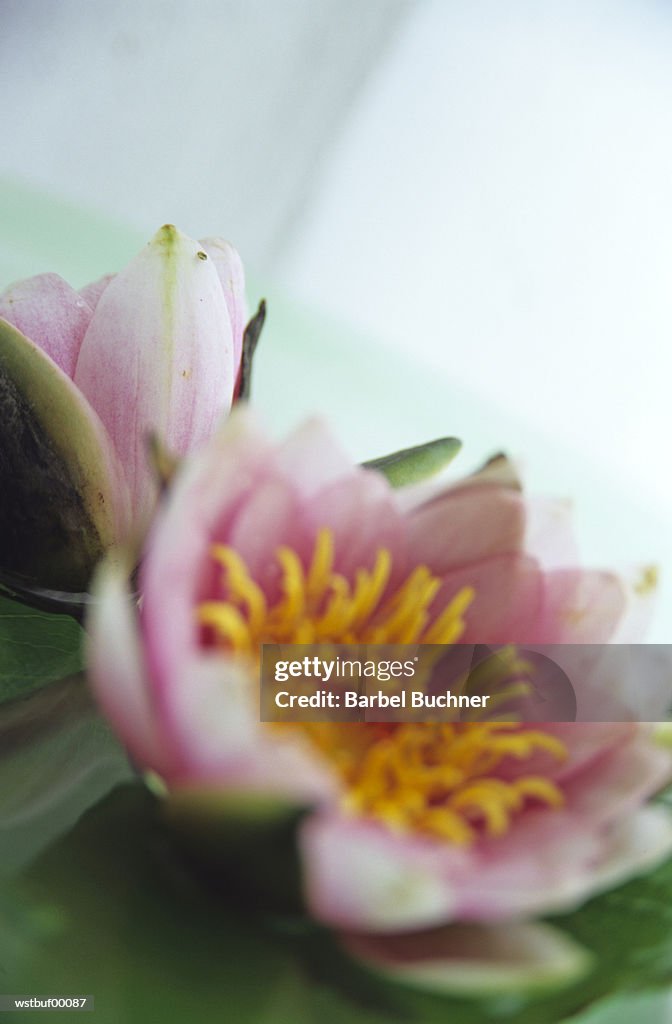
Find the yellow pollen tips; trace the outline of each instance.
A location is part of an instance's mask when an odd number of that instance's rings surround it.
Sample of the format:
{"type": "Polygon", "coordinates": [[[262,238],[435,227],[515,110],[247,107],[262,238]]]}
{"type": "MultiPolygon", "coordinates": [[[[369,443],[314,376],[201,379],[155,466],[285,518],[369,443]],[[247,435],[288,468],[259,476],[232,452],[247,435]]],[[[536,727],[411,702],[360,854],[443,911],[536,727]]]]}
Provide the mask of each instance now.
{"type": "Polygon", "coordinates": [[[566,748],[558,739],[538,729],[526,729],[514,723],[490,723],[410,723],[386,726],[332,723],[302,726],[318,749],[338,768],[347,789],[343,807],[350,812],[375,817],[395,831],[425,833],[462,845],[473,843],[480,834],[497,837],[507,832],[515,815],[530,803],[560,808],[565,797],[556,782],[542,774],[516,774],[516,764],[546,754],[551,763],[566,758],[566,748]],[[506,760],[509,769],[499,777],[498,771],[506,760]]]}
{"type": "Polygon", "coordinates": [[[334,550],[333,535],[330,530],[323,529],[318,532],[313,557],[308,574],[307,585],[307,591],[310,598],[320,597],[328,583],[333,563],[334,550]]]}
{"type": "Polygon", "coordinates": [[[457,641],[464,631],[464,615],[474,596],[473,588],[464,587],[436,612],[432,607],[442,582],[425,566],[417,566],[393,589],[390,584],[393,567],[391,554],[385,547],[378,550],[371,568],[358,568],[352,580],[334,570],[335,550],[333,533],[328,527],[318,531],[309,564],[305,567],[296,551],[284,545],[274,553],[280,574],[277,596],[272,602],[250,574],[245,562],[235,550],[225,545],[213,545],[212,557],[222,567],[222,597],[202,603],[197,610],[198,621],[211,630],[216,643],[232,650],[256,655],[261,643],[416,643],[447,644],[457,641]]]}

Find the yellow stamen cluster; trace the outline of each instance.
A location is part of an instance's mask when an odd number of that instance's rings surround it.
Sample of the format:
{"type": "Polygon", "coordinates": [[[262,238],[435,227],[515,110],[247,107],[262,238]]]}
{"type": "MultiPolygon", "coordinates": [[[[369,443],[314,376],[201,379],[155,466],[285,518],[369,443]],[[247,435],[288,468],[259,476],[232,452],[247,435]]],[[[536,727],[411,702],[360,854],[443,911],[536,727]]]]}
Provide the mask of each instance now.
{"type": "Polygon", "coordinates": [[[555,759],[565,757],[565,747],[558,739],[542,731],[522,728],[513,723],[494,722],[490,723],[455,723],[349,724],[329,723],[304,725],[314,744],[336,767],[347,787],[346,806],[351,812],[379,818],[394,830],[428,833],[461,845],[473,842],[481,832],[496,837],[506,832],[514,815],[530,800],[554,807],[562,805],[563,795],[555,783],[540,774],[519,775],[506,779],[493,775],[504,760],[523,761],[541,753],[555,759]]]}
{"type": "MultiPolygon", "coordinates": [[[[392,829],[430,834],[457,844],[468,844],[484,833],[495,837],[506,832],[514,815],[530,800],[553,807],[562,805],[562,793],[554,782],[540,774],[502,776],[497,772],[504,760],[523,761],[541,753],[556,759],[565,756],[564,744],[549,734],[507,722],[374,724],[332,722],[281,727],[300,729],[338,771],[345,785],[344,805],[350,812],[375,817],[392,829]]],[[[258,658],[261,643],[304,644],[308,643],[449,644],[458,641],[464,630],[464,615],[475,594],[470,586],[462,589],[431,621],[434,601],[442,582],[425,566],[418,566],[390,593],[392,558],[387,549],[378,550],[372,569],[358,569],[352,582],[334,569],[334,534],[326,528],[319,531],[309,565],[305,567],[294,549],[282,546],[276,553],[279,575],[278,598],[271,603],[237,552],[225,545],[214,545],[211,555],[222,568],[223,599],[206,601],[197,608],[198,621],[208,630],[216,643],[239,654],[258,658]]]]}
{"type": "Polygon", "coordinates": [[[199,622],[213,630],[218,641],[238,652],[256,654],[260,643],[302,644],[306,643],[449,644],[458,640],[464,629],[464,614],[473,598],[473,588],[464,587],[429,625],[430,609],[442,582],[424,565],[417,566],[391,595],[386,596],[393,562],[389,550],[379,549],[372,569],[358,569],[352,582],[334,570],[334,542],[331,530],[324,528],[318,533],[310,565],[306,569],[295,551],[287,547],[279,548],[276,555],[280,573],[280,598],[270,608],[263,591],[253,579],[240,555],[228,546],[216,545],[212,549],[213,558],[222,566],[226,600],[207,601],[198,607],[199,622]]]}

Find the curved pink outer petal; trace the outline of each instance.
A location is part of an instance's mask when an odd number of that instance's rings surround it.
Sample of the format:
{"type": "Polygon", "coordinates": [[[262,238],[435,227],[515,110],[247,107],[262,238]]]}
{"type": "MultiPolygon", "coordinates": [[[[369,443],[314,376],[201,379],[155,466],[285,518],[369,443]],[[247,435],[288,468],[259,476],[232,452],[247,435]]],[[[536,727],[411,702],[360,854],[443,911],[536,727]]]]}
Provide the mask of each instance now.
{"type": "Polygon", "coordinates": [[[399,932],[432,926],[454,919],[457,905],[456,895],[444,877],[448,857],[457,869],[467,870],[468,855],[458,847],[444,848],[408,837],[402,839],[367,819],[346,817],[326,812],[313,815],[302,828],[299,839],[303,865],[305,899],[310,911],[320,920],[338,928],[379,932],[399,932]]]}
{"type": "Polygon", "coordinates": [[[553,499],[527,498],[526,503],[526,532],[524,542],[525,549],[536,556],[545,570],[566,568],[580,564],[579,552],[572,528],[572,507],[569,501],[553,499]]]}
{"type": "Polygon", "coordinates": [[[156,487],[147,456],[147,436],[154,431],[169,449],[183,455],[209,438],[222,414],[230,409],[234,384],[231,326],[225,300],[212,260],[205,258],[199,245],[170,226],[162,228],[134,261],[108,284],[101,296],[83,341],[75,373],[75,381],[97,411],[114,443],[127,474],[135,514],[142,522],[150,513],[156,497],[156,487]]]}
{"type": "Polygon", "coordinates": [[[105,563],[94,578],[92,607],[87,620],[88,637],[87,658],[91,683],[102,709],[120,734],[138,762],[163,774],[170,774],[175,758],[158,722],[138,629],[135,604],[128,585],[128,566],[105,563]]]}
{"type": "Polygon", "coordinates": [[[237,377],[241,359],[243,336],[248,317],[245,290],[245,280],[243,264],[237,250],[228,242],[221,238],[215,237],[200,240],[200,244],[213,261],[223,290],[231,322],[233,339],[233,359],[234,369],[237,377]]]}
{"type": "Polygon", "coordinates": [[[97,280],[86,285],[79,290],[79,294],[94,312],[103,293],[116,275],[112,273],[103,276],[97,280]]]}
{"type": "Polygon", "coordinates": [[[592,965],[591,954],[548,923],[507,922],[499,925],[457,924],[408,933],[390,935],[351,933],[338,936],[350,956],[374,972],[395,982],[423,990],[453,995],[498,996],[515,993],[518,997],[527,990],[556,989],[582,977],[592,965]]]}
{"type": "Polygon", "coordinates": [[[85,299],[57,274],[46,273],[17,282],[5,290],[0,297],[0,315],[43,350],[68,376],[72,379],[83,339],[94,312],[85,299]]]}

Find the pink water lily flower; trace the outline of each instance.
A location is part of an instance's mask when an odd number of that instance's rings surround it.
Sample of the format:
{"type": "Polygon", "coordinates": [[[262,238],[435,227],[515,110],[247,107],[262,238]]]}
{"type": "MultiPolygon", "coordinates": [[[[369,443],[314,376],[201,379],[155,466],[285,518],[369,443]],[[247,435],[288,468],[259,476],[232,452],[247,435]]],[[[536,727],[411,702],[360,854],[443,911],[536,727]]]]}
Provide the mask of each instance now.
{"type": "MultiPolygon", "coordinates": [[[[507,922],[507,946],[532,962],[550,946],[557,961],[577,967],[576,950],[561,953],[546,931],[512,931],[508,924],[576,905],[594,891],[649,868],[672,850],[672,825],[667,812],[646,802],[671,776],[672,759],[655,741],[651,726],[634,721],[518,724],[501,722],[301,725],[271,726],[258,721],[258,644],[312,641],[543,643],[630,640],[643,592],[614,574],[561,565],[563,555],[573,555],[565,506],[551,503],[532,511],[508,465],[501,460],[459,483],[393,489],[381,475],[352,465],[320,422],[308,422],[281,445],[269,442],[248,413],[234,413],[216,439],[183,467],[150,535],[142,570],[140,613],[129,599],[128,581],[118,567],[102,568],[91,622],[90,673],[97,696],[137,763],[161,775],[175,804],[196,806],[218,793],[270,795],[312,808],[301,823],[298,839],[307,905],[314,916],[342,931],[353,950],[376,965],[410,973],[455,953],[455,931],[444,926],[458,922],[465,947],[502,948],[498,922],[507,922]],[[420,944],[405,945],[399,936],[423,933],[420,944]]],[[[662,717],[668,692],[646,705],[662,717]]],[[[628,695],[636,714],[637,689],[628,695]]],[[[483,982],[483,965],[471,974],[483,982]]]]}
{"type": "Polygon", "coordinates": [[[125,269],[76,291],[56,274],[48,273],[12,284],[0,297],[0,383],[6,415],[3,425],[4,471],[12,488],[14,512],[6,510],[0,565],[61,589],[83,588],[96,557],[126,534],[131,523],[136,530],[149,519],[158,490],[147,455],[147,435],[154,431],[174,453],[186,454],[209,438],[220,418],[231,406],[240,366],[245,310],[243,270],[234,247],[219,239],[193,240],[166,224],[125,269]]]}

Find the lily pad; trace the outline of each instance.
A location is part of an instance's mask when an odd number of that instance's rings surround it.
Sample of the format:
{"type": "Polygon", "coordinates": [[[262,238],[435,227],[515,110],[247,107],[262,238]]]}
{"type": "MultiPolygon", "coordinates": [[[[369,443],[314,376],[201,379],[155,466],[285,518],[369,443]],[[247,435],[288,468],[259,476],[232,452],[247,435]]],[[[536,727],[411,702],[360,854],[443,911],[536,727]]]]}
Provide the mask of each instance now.
{"type": "MultiPolygon", "coordinates": [[[[403,975],[382,974],[346,951],[338,938],[299,915],[271,913],[247,901],[247,888],[238,883],[245,855],[244,844],[218,877],[179,843],[160,812],[160,801],[140,784],[119,787],[15,881],[8,904],[15,919],[23,921],[21,948],[12,949],[10,991],[95,992],[96,1019],[106,1024],[138,1024],[145,1021],[234,1021],[238,1024],[392,1024],[396,1021],[411,1024],[553,1024],[583,1011],[601,1024],[620,1012],[624,1021],[630,1005],[648,1008],[647,1024],[655,1023],[665,1002],[651,993],[670,984],[672,966],[672,863],[595,899],[573,913],[553,919],[552,928],[568,950],[582,948],[591,962],[583,977],[539,992],[509,984],[467,998],[448,987],[423,992],[417,976],[409,985],[403,975]]],[[[266,842],[264,851],[267,871],[273,871],[274,845],[266,842]]]]}

